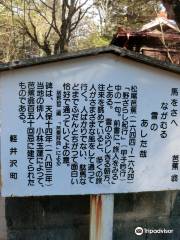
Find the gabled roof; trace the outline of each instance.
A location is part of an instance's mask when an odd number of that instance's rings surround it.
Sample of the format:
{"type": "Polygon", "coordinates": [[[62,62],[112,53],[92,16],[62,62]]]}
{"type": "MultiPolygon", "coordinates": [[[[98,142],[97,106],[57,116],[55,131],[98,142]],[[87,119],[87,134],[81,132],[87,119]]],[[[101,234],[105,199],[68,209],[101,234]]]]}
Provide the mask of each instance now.
{"type": "Polygon", "coordinates": [[[174,30],[178,32],[180,32],[179,28],[178,27],[175,22],[166,18],[162,17],[157,17],[157,18],[149,23],[145,24],[141,29],[141,31],[150,30],[155,27],[159,25],[165,26],[163,25],[165,25],[174,30]]]}
{"type": "Polygon", "coordinates": [[[90,56],[94,56],[102,54],[110,53],[115,55],[133,60],[139,62],[156,67],[162,69],[177,73],[180,73],[180,66],[166,62],[163,62],[153,58],[145,56],[136,52],[131,51],[114,46],[110,45],[112,46],[107,46],[93,49],[83,50],[76,52],[67,53],[63,54],[50,56],[46,57],[40,57],[36,58],[17,61],[7,63],[3,64],[0,64],[0,72],[4,71],[21,68],[24,68],[38,65],[50,63],[62,61],[74,59],[90,56]]]}

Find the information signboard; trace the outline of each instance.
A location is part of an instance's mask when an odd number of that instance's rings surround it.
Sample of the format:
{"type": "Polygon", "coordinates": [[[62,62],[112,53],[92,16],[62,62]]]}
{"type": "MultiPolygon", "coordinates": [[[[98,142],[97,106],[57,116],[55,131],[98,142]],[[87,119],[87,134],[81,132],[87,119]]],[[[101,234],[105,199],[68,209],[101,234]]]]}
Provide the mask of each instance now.
{"type": "Polygon", "coordinates": [[[179,113],[180,101],[180,82],[176,74],[170,73],[137,63],[120,60],[116,57],[105,56],[89,58],[45,65],[1,73],[0,83],[1,95],[1,153],[2,175],[2,196],[57,195],[112,193],[148,191],[154,191],[172,189],[180,189],[179,179],[180,141],[180,117],[179,113]]]}

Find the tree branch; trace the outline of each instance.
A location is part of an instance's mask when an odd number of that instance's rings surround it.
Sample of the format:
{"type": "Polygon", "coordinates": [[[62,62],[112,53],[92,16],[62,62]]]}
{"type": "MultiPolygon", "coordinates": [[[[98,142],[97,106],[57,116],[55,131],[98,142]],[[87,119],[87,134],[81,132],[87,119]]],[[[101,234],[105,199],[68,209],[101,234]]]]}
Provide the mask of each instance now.
{"type": "Polygon", "coordinates": [[[53,7],[52,7],[47,4],[42,0],[39,0],[41,3],[51,10],[53,10],[53,7]]]}

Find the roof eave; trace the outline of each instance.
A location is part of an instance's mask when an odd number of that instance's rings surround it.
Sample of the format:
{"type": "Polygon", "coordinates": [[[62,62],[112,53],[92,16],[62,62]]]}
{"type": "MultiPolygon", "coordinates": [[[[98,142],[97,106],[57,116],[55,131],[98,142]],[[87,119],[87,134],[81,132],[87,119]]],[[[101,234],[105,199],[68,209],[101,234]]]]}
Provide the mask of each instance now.
{"type": "Polygon", "coordinates": [[[124,49],[112,45],[103,47],[96,48],[83,50],[76,52],[67,53],[45,57],[41,57],[35,58],[16,61],[3,64],[0,64],[0,72],[15,69],[30,67],[38,65],[56,62],[68,60],[85,57],[89,56],[93,56],[106,53],[110,53],[126,58],[130,59],[155,67],[169,71],[177,73],[180,73],[180,66],[166,62],[160,61],[154,58],[148,57],[138,53],[124,49]]]}

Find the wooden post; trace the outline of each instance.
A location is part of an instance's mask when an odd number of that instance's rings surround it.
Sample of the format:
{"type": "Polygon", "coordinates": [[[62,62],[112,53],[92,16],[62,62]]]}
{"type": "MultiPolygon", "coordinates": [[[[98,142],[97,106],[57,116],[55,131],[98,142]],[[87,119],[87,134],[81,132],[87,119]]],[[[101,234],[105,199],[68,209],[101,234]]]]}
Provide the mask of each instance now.
{"type": "Polygon", "coordinates": [[[90,200],[90,240],[112,240],[113,234],[113,222],[114,202],[114,194],[104,194],[102,195],[91,195],[90,200]]]}

